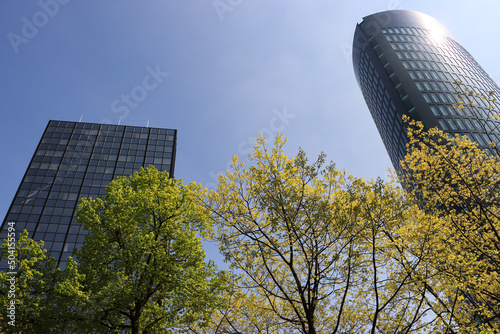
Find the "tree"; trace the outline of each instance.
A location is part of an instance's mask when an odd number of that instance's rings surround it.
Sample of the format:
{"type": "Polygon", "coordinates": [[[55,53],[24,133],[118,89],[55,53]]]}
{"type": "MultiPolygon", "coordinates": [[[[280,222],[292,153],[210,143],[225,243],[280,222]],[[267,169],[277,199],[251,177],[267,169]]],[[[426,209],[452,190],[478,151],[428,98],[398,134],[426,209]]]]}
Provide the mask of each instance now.
{"type": "Polygon", "coordinates": [[[249,333],[254,331],[276,333],[383,333],[421,330],[427,325],[423,320],[427,291],[413,275],[420,261],[407,254],[404,246],[407,226],[417,219],[431,219],[404,197],[401,189],[381,180],[367,182],[338,171],[332,163],[325,166],[325,156],[321,153],[316,162],[309,164],[306,155],[302,150],[292,159],[284,154],[285,139],[278,135],[271,151],[265,147],[265,139],[260,137],[250,158],[252,165],[247,168],[235,157],[232,169],[219,177],[218,189],[205,194],[205,201],[217,230],[216,238],[226,259],[241,275],[235,296],[227,308],[213,317],[213,328],[220,329],[219,333],[249,333]]]}
{"type": "Polygon", "coordinates": [[[29,238],[26,230],[17,235],[14,224],[11,228],[12,238],[6,239],[0,252],[3,258],[11,260],[11,267],[9,271],[0,273],[0,292],[1,318],[5,319],[0,323],[0,330],[4,333],[51,333],[64,332],[79,333],[72,322],[79,318],[75,313],[75,307],[86,302],[86,295],[82,293],[80,281],[82,277],[78,270],[75,262],[70,257],[64,271],[57,267],[55,259],[48,254],[47,250],[43,248],[43,241],[36,242],[29,238]],[[15,235],[19,237],[13,241],[15,235]]]}
{"type": "Polygon", "coordinates": [[[1,327],[3,333],[124,333],[160,333],[172,331],[190,325],[203,328],[214,310],[225,308],[225,301],[221,298],[229,293],[229,275],[223,271],[218,271],[212,262],[206,263],[200,237],[207,237],[212,231],[206,211],[198,202],[197,197],[200,187],[193,183],[187,186],[182,185],[182,180],[169,179],[168,174],[149,167],[131,176],[115,179],[106,189],[108,195],[97,199],[81,199],[77,219],[88,231],[82,249],[76,253],[78,263],[69,258],[65,270],[58,268],[55,260],[43,247],[43,241],[36,242],[29,238],[25,230],[14,243],[13,237],[4,241],[4,247],[0,250],[2,257],[14,261],[11,272],[0,274],[0,303],[2,307],[2,318],[11,320],[8,307],[15,301],[15,322],[3,321],[1,327]]]}
{"type": "MultiPolygon", "coordinates": [[[[434,245],[424,260],[432,267],[433,283],[426,283],[434,293],[434,309],[436,313],[449,319],[448,332],[494,333],[500,331],[500,195],[500,161],[498,157],[478,148],[477,144],[471,142],[464,136],[452,136],[435,129],[424,131],[422,124],[411,121],[409,128],[409,152],[402,165],[406,175],[403,181],[425,209],[440,218],[431,226],[422,223],[415,225],[415,229],[428,231],[425,242],[434,245]]],[[[422,239],[416,238],[412,242],[424,242],[422,239]]]]}
{"type": "Polygon", "coordinates": [[[469,140],[475,141],[479,139],[479,142],[486,146],[490,146],[489,151],[500,157],[500,151],[495,143],[498,143],[498,139],[494,133],[498,133],[500,129],[500,123],[494,120],[500,116],[493,110],[498,108],[494,91],[483,92],[475,87],[471,87],[457,80],[454,80],[455,91],[454,92],[457,97],[457,103],[453,104],[453,108],[458,109],[457,111],[467,116],[472,118],[475,127],[481,130],[483,136],[480,134],[476,134],[476,139],[472,139],[472,135],[470,135],[469,140]]]}
{"type": "Polygon", "coordinates": [[[245,291],[239,290],[236,284],[225,297],[226,303],[226,307],[217,310],[210,316],[209,325],[205,328],[201,328],[197,326],[188,326],[188,333],[202,333],[211,334],[215,333],[222,334],[263,333],[283,334],[290,333],[290,328],[285,321],[277,322],[273,313],[264,307],[266,300],[263,300],[261,295],[257,295],[248,290],[245,291]]]}
{"type": "Polygon", "coordinates": [[[89,301],[85,308],[92,310],[87,320],[89,331],[108,332],[154,333],[167,332],[185,324],[198,322],[203,323],[212,310],[224,306],[220,297],[224,293],[228,278],[226,272],[218,271],[213,263],[204,261],[205,256],[199,236],[204,237],[210,233],[211,227],[207,219],[207,212],[196,200],[200,187],[193,183],[183,186],[182,181],[168,178],[168,174],[149,167],[129,177],[120,177],[107,186],[104,198],[82,199],[78,208],[77,220],[88,232],[81,250],[77,252],[79,270],[85,274],[84,287],[89,291],[89,301]]]}

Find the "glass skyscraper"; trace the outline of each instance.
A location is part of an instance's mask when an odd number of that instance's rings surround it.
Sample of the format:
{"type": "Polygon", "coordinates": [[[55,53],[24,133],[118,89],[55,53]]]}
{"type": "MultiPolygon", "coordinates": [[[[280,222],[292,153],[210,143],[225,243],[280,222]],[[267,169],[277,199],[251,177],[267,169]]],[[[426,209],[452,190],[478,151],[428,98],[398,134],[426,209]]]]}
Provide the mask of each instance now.
{"type": "MultiPolygon", "coordinates": [[[[72,254],[73,249],[81,247],[86,232],[75,220],[76,209],[79,199],[83,197],[96,197],[105,194],[105,187],[114,177],[131,175],[142,166],[154,165],[157,169],[167,171],[173,178],[176,149],[176,130],[155,128],[59,121],[50,121],[46,128],[5,218],[0,233],[1,240],[6,239],[9,222],[14,222],[17,236],[24,228],[29,232],[29,236],[37,241],[44,240],[46,249],[59,261],[60,265],[64,267],[68,256],[72,254]]],[[[6,259],[1,259],[0,269],[4,270],[7,266],[6,259]]]]}
{"type": "Polygon", "coordinates": [[[445,28],[433,18],[425,14],[413,11],[393,10],[374,14],[366,17],[356,27],[353,45],[353,64],[356,77],[373,118],[395,168],[400,171],[399,163],[404,157],[406,152],[407,132],[402,120],[403,114],[422,122],[426,129],[436,127],[446,132],[464,135],[484,148],[488,148],[491,142],[500,143],[499,123],[492,117],[500,111],[498,103],[489,96],[489,91],[500,92],[496,84],[465,49],[453,39],[445,28]],[[455,92],[457,88],[456,82],[461,82],[460,91],[475,91],[472,96],[467,95],[462,109],[452,107],[460,103],[455,92]]]}

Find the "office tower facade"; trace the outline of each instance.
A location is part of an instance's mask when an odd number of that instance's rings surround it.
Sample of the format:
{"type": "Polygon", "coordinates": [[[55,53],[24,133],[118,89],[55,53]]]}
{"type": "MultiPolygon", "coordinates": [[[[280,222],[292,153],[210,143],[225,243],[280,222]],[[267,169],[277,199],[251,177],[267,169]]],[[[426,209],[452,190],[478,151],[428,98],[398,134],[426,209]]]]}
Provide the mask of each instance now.
{"type": "MultiPolygon", "coordinates": [[[[168,171],[172,178],[174,174],[177,130],[130,126],[58,121],[50,121],[45,130],[1,227],[0,236],[2,240],[6,239],[8,226],[14,224],[17,236],[24,228],[29,232],[29,236],[37,241],[44,240],[46,247],[63,268],[68,258],[72,253],[73,249],[81,247],[86,232],[75,220],[76,210],[79,199],[83,197],[97,197],[105,194],[105,187],[113,179],[119,176],[129,176],[144,166],[154,165],[158,170],[168,171]]],[[[6,259],[1,259],[0,269],[4,270],[7,266],[6,259]]]]}
{"type": "Polygon", "coordinates": [[[428,15],[414,11],[394,10],[374,14],[366,17],[356,27],[353,45],[353,64],[356,78],[389,155],[396,170],[400,170],[399,162],[404,158],[406,152],[407,134],[406,127],[402,120],[403,114],[422,122],[426,129],[435,127],[450,133],[464,135],[484,148],[488,148],[491,142],[500,143],[499,127],[493,116],[498,113],[499,105],[489,95],[489,91],[500,92],[496,84],[465,49],[452,38],[446,29],[437,21],[428,15]],[[461,91],[475,91],[471,97],[467,95],[462,108],[454,108],[453,104],[460,104],[456,92],[457,88],[461,91]],[[457,87],[456,82],[462,83],[457,87]]]}

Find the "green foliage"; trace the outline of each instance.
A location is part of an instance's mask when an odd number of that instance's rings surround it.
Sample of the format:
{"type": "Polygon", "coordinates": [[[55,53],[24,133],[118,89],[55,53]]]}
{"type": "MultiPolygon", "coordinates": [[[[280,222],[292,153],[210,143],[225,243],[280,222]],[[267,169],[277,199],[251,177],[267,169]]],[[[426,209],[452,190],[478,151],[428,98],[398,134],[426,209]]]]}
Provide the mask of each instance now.
{"type": "MultiPolygon", "coordinates": [[[[79,332],[72,326],[72,321],[79,317],[74,313],[76,305],[86,302],[86,295],[82,293],[80,281],[82,277],[78,270],[75,262],[69,257],[65,271],[57,268],[55,259],[48,254],[46,249],[43,249],[43,241],[37,243],[28,237],[28,233],[25,229],[18,237],[15,246],[15,254],[16,268],[9,272],[0,272],[0,290],[1,318],[9,320],[0,322],[0,330],[5,333],[22,333],[79,332]],[[12,299],[15,303],[15,318],[9,318],[6,312],[12,299]],[[16,281],[10,288],[13,277],[16,281]],[[9,324],[12,319],[16,321],[9,324]]],[[[8,258],[8,244],[6,239],[1,250],[2,258],[8,258]]]]}
{"type": "Polygon", "coordinates": [[[426,324],[421,320],[426,311],[421,306],[424,299],[423,287],[415,284],[411,270],[420,264],[411,261],[403,246],[408,226],[414,219],[426,219],[425,215],[407,200],[396,186],[380,181],[367,182],[338,171],[333,164],[325,165],[325,158],[323,154],[311,165],[302,149],[293,159],[284,154],[285,140],[279,135],[272,150],[265,147],[265,139],[260,137],[250,158],[253,165],[247,168],[235,158],[233,168],[220,178],[218,189],[206,194],[206,204],[212,211],[211,218],[218,227],[216,237],[220,244],[220,249],[232,266],[242,274],[236,288],[238,293],[231,297],[229,306],[212,317],[212,332],[229,333],[273,332],[277,333],[381,333],[413,331],[426,324]]]}
{"type": "MultiPolygon", "coordinates": [[[[27,237],[27,232],[22,233],[16,243],[18,265],[16,279],[16,327],[9,326],[7,322],[2,322],[2,331],[9,333],[165,333],[177,331],[189,325],[203,328],[214,310],[226,307],[222,296],[228,294],[229,275],[225,272],[218,270],[212,262],[206,263],[200,237],[208,237],[212,232],[212,228],[208,222],[207,211],[198,204],[197,198],[200,187],[193,183],[185,187],[180,180],[169,179],[168,174],[149,167],[131,176],[115,179],[106,189],[108,194],[102,198],[81,200],[76,218],[88,232],[81,250],[76,253],[78,264],[69,258],[65,271],[57,268],[56,263],[43,248],[43,242],[37,243],[27,237]]],[[[2,318],[7,319],[7,306],[11,299],[8,295],[10,273],[0,273],[2,318]]],[[[2,251],[4,257],[8,255],[7,240],[2,251]]]]}
{"type": "Polygon", "coordinates": [[[495,333],[500,332],[500,204],[499,200],[500,182],[500,161],[498,157],[490,155],[465,137],[451,136],[436,129],[424,130],[421,124],[410,121],[409,134],[409,153],[402,164],[407,176],[405,183],[415,196],[422,201],[420,205],[437,218],[432,225],[420,222],[414,225],[414,231],[426,231],[425,238],[420,237],[409,240],[409,244],[426,242],[430,246],[425,256],[418,256],[428,264],[433,279],[426,282],[428,288],[434,292],[432,306],[437,314],[449,324],[447,330],[468,333],[495,333]]]}
{"type": "MultiPolygon", "coordinates": [[[[232,169],[220,176],[218,190],[206,191],[193,183],[186,186],[153,168],[143,169],[128,178],[119,178],[106,187],[107,195],[97,199],[82,199],[76,219],[89,231],[81,250],[77,252],[78,265],[70,259],[65,270],[59,270],[42,246],[21,233],[16,243],[16,328],[1,325],[5,333],[172,333],[176,332],[209,333],[495,333],[500,331],[500,255],[499,158],[487,154],[465,138],[449,136],[435,129],[424,131],[420,124],[412,122],[409,128],[409,152],[402,165],[408,176],[403,182],[412,192],[408,195],[391,181],[366,181],[340,171],[321,154],[312,164],[301,149],[292,159],[283,154],[286,140],[278,136],[272,149],[265,148],[265,138],[259,137],[248,168],[235,157],[232,169]],[[215,237],[221,251],[236,273],[233,277],[206,262],[201,237],[215,237]]],[[[9,273],[0,273],[2,317],[7,320],[9,273]]],[[[9,256],[6,242],[1,256],[9,256]]]]}
{"type": "Polygon", "coordinates": [[[93,311],[88,323],[103,331],[117,332],[125,329],[133,333],[157,333],[164,332],[185,324],[204,321],[214,308],[221,306],[220,294],[224,292],[228,277],[224,272],[218,272],[214,264],[204,262],[205,256],[200,239],[197,235],[206,236],[212,231],[207,221],[206,210],[198,204],[196,196],[200,188],[194,182],[185,187],[180,180],[169,179],[168,174],[149,167],[127,178],[122,177],[115,180],[106,188],[107,194],[104,198],[92,199],[82,199],[76,219],[89,231],[82,248],[77,254],[80,270],[86,275],[84,284],[90,293],[89,305],[93,311]]]}

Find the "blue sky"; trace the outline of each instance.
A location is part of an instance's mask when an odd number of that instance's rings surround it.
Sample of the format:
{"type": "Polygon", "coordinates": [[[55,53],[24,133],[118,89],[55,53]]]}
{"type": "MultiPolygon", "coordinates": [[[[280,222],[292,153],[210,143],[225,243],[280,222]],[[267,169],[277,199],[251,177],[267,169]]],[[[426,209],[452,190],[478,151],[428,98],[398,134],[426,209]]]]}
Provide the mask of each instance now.
{"type": "Polygon", "coordinates": [[[82,117],[84,122],[108,122],[143,126],[174,128],[178,130],[176,177],[213,187],[217,174],[227,168],[233,154],[246,155],[260,131],[269,135],[279,129],[289,138],[288,153],[294,155],[300,145],[312,158],[322,151],[341,168],[354,175],[370,179],[385,175],[390,161],[354,78],[350,51],[355,25],[369,14],[390,9],[412,9],[431,15],[446,25],[456,40],[468,50],[497,83],[500,76],[498,62],[499,46],[496,34],[500,1],[368,0],[358,1],[240,0],[130,1],[126,0],[88,1],[51,0],[31,1],[0,1],[0,88],[1,108],[0,137],[2,188],[0,195],[0,215],[3,219],[44,129],[50,119],[77,121],[82,117]],[[156,80],[143,79],[152,72],[156,80]]]}

